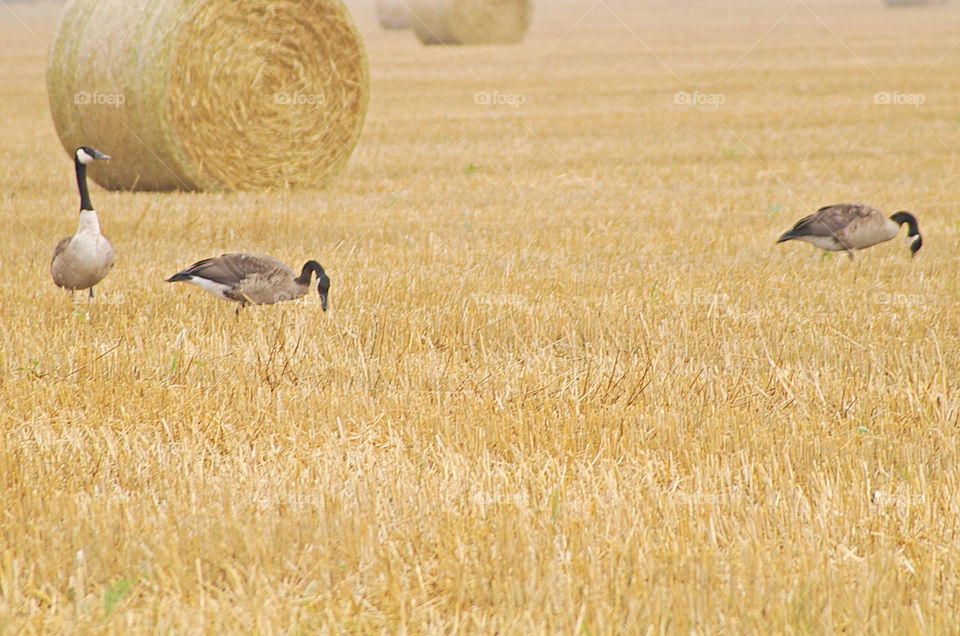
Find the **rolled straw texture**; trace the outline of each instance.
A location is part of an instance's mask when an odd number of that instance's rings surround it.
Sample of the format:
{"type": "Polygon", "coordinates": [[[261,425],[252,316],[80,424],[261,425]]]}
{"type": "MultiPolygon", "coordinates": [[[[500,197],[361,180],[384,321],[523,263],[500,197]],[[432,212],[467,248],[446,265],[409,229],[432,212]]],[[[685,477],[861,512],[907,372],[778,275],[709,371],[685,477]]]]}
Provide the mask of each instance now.
{"type": "Polygon", "coordinates": [[[68,151],[87,143],[113,156],[113,161],[93,164],[88,174],[97,182],[110,189],[176,190],[249,189],[322,186],[348,159],[360,135],[368,102],[369,71],[362,39],[341,0],[68,0],[50,48],[47,79],[51,112],[60,139],[68,151]]]}
{"type": "Polygon", "coordinates": [[[420,41],[425,44],[505,44],[519,42],[524,36],[531,21],[533,9],[532,0],[409,0],[409,20],[412,28],[420,41]]]}

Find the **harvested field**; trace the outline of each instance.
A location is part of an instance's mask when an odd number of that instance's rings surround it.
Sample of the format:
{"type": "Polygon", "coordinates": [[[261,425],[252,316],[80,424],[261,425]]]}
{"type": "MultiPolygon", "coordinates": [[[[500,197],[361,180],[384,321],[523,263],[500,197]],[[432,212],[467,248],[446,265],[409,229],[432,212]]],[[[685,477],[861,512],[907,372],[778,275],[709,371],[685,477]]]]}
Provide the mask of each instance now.
{"type": "Polygon", "coordinates": [[[325,189],[256,193],[108,192],[91,183],[91,196],[118,260],[92,301],[54,287],[48,262],[56,240],[76,230],[77,195],[72,166],[54,131],[46,96],[46,56],[60,4],[22,3],[0,6],[0,204],[7,229],[0,240],[0,405],[0,632],[692,633],[956,633],[960,611],[960,292],[958,192],[960,171],[960,4],[890,9],[879,0],[591,2],[539,1],[524,42],[513,46],[423,47],[410,33],[380,30],[371,1],[351,4],[369,56],[371,91],[364,131],[350,160],[325,189]],[[313,292],[298,301],[241,310],[192,287],[162,280],[198,259],[234,249],[269,253],[296,267],[317,258],[333,279],[328,313],[313,292]],[[797,242],[773,242],[800,217],[841,200],[916,213],[925,245],[913,260],[901,236],[849,258],[797,242]]]}

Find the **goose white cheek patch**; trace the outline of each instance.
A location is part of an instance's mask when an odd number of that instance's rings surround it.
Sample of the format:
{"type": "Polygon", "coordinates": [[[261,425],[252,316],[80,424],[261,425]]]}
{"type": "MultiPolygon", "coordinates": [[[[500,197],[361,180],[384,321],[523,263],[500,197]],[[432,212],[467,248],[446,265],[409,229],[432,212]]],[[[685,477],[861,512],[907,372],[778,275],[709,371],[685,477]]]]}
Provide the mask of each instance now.
{"type": "Polygon", "coordinates": [[[85,165],[89,164],[94,161],[94,158],[88,154],[81,148],[77,152],[77,157],[80,162],[85,165]]]}

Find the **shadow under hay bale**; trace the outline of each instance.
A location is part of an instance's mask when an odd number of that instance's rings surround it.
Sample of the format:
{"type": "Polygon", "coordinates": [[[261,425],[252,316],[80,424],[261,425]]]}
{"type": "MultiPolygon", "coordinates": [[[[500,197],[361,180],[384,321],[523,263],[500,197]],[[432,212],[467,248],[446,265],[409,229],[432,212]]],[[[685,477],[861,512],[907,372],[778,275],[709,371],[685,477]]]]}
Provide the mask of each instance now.
{"type": "Polygon", "coordinates": [[[401,30],[410,28],[410,24],[408,16],[407,0],[377,0],[376,5],[376,13],[379,26],[384,29],[389,30],[401,30]]]}
{"type": "Polygon", "coordinates": [[[523,39],[531,21],[533,11],[532,0],[408,0],[410,24],[418,38],[423,44],[503,44],[516,43],[523,39]]]}
{"type": "Polygon", "coordinates": [[[369,73],[363,42],[342,0],[246,0],[240,3],[217,0],[68,0],[50,48],[47,78],[51,112],[60,139],[68,151],[87,142],[105,150],[115,159],[90,171],[91,179],[110,189],[174,190],[243,189],[321,186],[347,161],[360,135],[368,103],[369,73]]]}

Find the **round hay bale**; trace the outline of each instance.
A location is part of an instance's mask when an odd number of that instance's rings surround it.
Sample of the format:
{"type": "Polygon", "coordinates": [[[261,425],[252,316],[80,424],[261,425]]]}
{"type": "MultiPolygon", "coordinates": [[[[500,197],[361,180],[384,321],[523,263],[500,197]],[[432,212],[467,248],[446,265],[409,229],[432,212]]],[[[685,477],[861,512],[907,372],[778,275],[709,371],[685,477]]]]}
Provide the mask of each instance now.
{"type": "Polygon", "coordinates": [[[47,78],[51,112],[60,139],[68,151],[87,143],[103,149],[115,160],[89,168],[90,178],[109,189],[175,190],[249,189],[322,185],[347,161],[360,135],[368,102],[369,72],[362,38],[341,0],[67,0],[50,49],[47,78]]]}
{"type": "Polygon", "coordinates": [[[530,23],[533,11],[532,0],[409,0],[409,21],[419,40],[425,44],[503,44],[519,42],[523,38],[530,23]]]}
{"type": "Polygon", "coordinates": [[[378,23],[381,28],[388,30],[399,30],[411,28],[408,17],[407,0],[376,0],[376,12],[378,23]]]}

